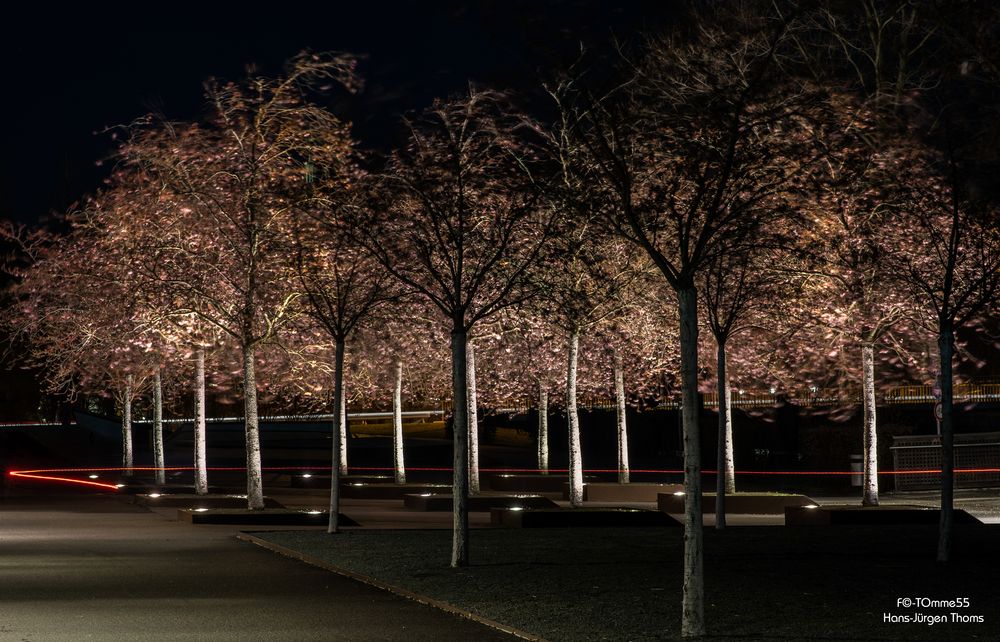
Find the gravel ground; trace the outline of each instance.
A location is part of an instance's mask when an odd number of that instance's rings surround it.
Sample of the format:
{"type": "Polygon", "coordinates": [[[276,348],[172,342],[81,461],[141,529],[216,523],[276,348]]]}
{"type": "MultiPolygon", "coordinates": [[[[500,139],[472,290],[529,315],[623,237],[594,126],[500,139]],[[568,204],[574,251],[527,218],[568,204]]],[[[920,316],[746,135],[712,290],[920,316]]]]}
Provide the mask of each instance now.
{"type": "MultiPolygon", "coordinates": [[[[930,526],[848,527],[740,527],[721,532],[706,528],[706,618],[711,639],[768,640],[926,640],[1000,639],[1000,594],[995,590],[1000,573],[1000,530],[992,527],[958,525],[955,531],[954,560],[946,565],[934,562],[938,529],[930,526]],[[921,598],[939,601],[968,597],[969,607],[903,606],[904,600],[921,598]],[[943,616],[945,621],[933,623],[885,622],[886,616],[943,616]],[[983,617],[983,622],[952,622],[951,613],[983,617]]],[[[471,568],[450,569],[450,531],[348,531],[334,537],[315,530],[255,533],[259,537],[326,562],[443,601],[551,640],[633,640],[676,639],[680,629],[682,529],[578,529],[477,530],[472,533],[471,568]]]]}

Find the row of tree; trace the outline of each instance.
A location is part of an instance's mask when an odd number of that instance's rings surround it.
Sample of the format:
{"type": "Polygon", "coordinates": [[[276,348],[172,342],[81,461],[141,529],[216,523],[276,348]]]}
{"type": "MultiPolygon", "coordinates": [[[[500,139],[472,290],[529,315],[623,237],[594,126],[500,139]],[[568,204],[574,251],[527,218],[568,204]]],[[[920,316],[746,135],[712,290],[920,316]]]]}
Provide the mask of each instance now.
{"type": "MultiPolygon", "coordinates": [[[[718,526],[724,526],[724,495],[734,489],[728,381],[734,368],[741,379],[790,387],[861,381],[865,424],[865,503],[877,503],[875,377],[926,377],[928,342],[937,338],[942,395],[942,519],[938,558],[949,559],[953,485],[952,374],[957,329],[978,327],[997,308],[1000,256],[995,175],[997,71],[993,8],[971,3],[945,15],[920,3],[870,1],[861,15],[835,3],[803,8],[741,4],[691,11],[674,30],[619,49],[611,61],[588,54],[543,86],[546,105],[529,115],[520,96],[474,88],[406,120],[408,141],[383,159],[361,152],[347,122],[322,106],[331,92],[360,90],[352,56],[303,53],[290,62],[282,77],[208,84],[209,114],[200,122],[139,121],[126,128],[109,184],[68,217],[61,233],[12,234],[32,261],[20,267],[8,316],[56,387],[111,388],[123,406],[123,465],[131,467],[128,406],[149,380],[158,392],[165,365],[175,377],[193,363],[199,492],[204,491],[205,361],[212,361],[221,381],[237,380],[244,397],[249,508],[263,508],[258,389],[289,390],[319,399],[332,373],[334,457],[330,531],[337,531],[338,475],[345,472],[345,382],[358,398],[393,389],[400,472],[402,364],[427,395],[451,397],[454,429],[454,567],[469,564],[467,497],[477,487],[476,396],[490,404],[530,393],[545,410],[550,392],[562,391],[569,424],[571,501],[582,503],[582,466],[577,415],[578,382],[615,391],[621,468],[628,470],[624,404],[680,391],[683,419],[685,506],[683,636],[704,635],[701,481],[697,393],[713,369],[720,409],[718,526]]],[[[539,468],[547,467],[546,424],[539,425],[539,468]]],[[[162,441],[153,448],[162,467],[162,441]]]]}

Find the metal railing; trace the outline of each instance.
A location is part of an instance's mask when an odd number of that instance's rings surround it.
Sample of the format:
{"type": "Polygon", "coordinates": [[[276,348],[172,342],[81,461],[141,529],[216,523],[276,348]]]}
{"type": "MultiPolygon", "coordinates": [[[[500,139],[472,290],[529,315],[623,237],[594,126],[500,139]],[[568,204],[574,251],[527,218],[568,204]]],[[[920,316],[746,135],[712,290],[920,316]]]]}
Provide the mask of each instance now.
{"type": "MultiPolygon", "coordinates": [[[[335,416],[328,414],[282,415],[267,415],[259,417],[259,422],[309,422],[332,421],[335,416]]],[[[347,416],[348,422],[365,422],[375,420],[392,420],[393,412],[348,412],[347,416]]],[[[443,410],[422,410],[418,411],[405,411],[401,413],[404,421],[411,420],[426,419],[443,416],[443,410]]],[[[245,418],[241,416],[232,416],[230,417],[214,417],[206,418],[206,423],[242,422],[245,418]]],[[[196,420],[192,416],[182,418],[163,419],[163,424],[177,424],[192,423],[196,420]]],[[[133,424],[153,424],[151,419],[134,420],[133,424]]]]}

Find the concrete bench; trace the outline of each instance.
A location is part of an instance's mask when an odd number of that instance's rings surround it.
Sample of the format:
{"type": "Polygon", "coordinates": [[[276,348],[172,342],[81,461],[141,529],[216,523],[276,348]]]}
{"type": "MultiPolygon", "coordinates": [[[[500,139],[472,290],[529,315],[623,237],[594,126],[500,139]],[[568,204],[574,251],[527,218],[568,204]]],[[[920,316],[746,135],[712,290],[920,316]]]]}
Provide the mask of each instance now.
{"type": "MultiPolygon", "coordinates": [[[[749,493],[726,494],[725,501],[726,514],[750,514],[783,515],[787,507],[814,505],[815,501],[805,495],[785,494],[749,493]]],[[[659,510],[673,514],[683,513],[685,509],[684,503],[685,497],[683,490],[668,494],[659,494],[657,501],[659,510]]],[[[714,513],[716,493],[703,493],[702,500],[702,513],[714,513]]]]}
{"type": "MultiPolygon", "coordinates": [[[[940,509],[909,505],[888,505],[876,506],[838,505],[814,506],[790,506],[785,509],[785,526],[880,525],[936,524],[940,521],[940,509]]],[[[977,519],[962,509],[954,509],[953,514],[954,523],[982,523],[977,519]]]]}
{"type": "MultiPolygon", "coordinates": [[[[476,495],[467,498],[467,510],[475,512],[486,512],[496,508],[505,508],[518,507],[523,509],[534,508],[556,508],[557,506],[551,499],[538,495],[476,495]]],[[[453,494],[424,493],[422,494],[409,494],[404,496],[404,506],[410,509],[424,511],[453,511],[453,494]]]]}
{"type": "Polygon", "coordinates": [[[575,509],[547,509],[521,510],[496,508],[491,510],[491,525],[512,528],[620,527],[681,527],[680,522],[659,511],[635,509],[618,509],[614,508],[600,509],[583,508],[575,509]]]}

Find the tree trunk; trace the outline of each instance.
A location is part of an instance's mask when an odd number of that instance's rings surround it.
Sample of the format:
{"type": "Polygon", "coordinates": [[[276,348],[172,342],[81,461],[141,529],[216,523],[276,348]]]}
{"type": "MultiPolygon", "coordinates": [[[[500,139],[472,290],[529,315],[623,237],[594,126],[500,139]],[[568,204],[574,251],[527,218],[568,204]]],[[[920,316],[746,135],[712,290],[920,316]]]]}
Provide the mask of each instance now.
{"type": "Polygon", "coordinates": [[[705,636],[703,557],[702,504],[700,444],[697,390],[698,333],[697,312],[697,291],[692,287],[678,290],[680,321],[681,378],[682,394],[682,419],[684,450],[684,481],[685,491],[684,546],[682,613],[681,637],[696,637],[705,636]]]}
{"type": "Polygon", "coordinates": [[[727,494],[731,494],[736,493],[734,448],[733,433],[731,387],[727,381],[725,395],[726,409],[725,413],[726,429],[726,451],[725,455],[726,469],[726,490],[727,494]]]}
{"type": "Polygon", "coordinates": [[[196,354],[196,377],[195,402],[194,449],[195,471],[195,492],[199,495],[208,494],[206,446],[207,435],[206,428],[206,391],[205,368],[205,355],[204,350],[199,349],[196,354]]]}
{"type": "Polygon", "coordinates": [[[718,434],[716,500],[716,529],[721,530],[726,528],[726,496],[729,484],[728,455],[731,451],[731,424],[730,401],[725,341],[716,336],[717,344],[717,382],[718,404],[718,434]]]}
{"type": "Polygon", "coordinates": [[[134,464],[133,457],[132,414],[133,379],[132,375],[127,375],[123,399],[122,422],[122,465],[124,474],[129,476],[133,473],[132,469],[134,464]]]}
{"type": "Polygon", "coordinates": [[[579,333],[573,330],[568,338],[567,369],[566,399],[569,439],[569,478],[570,502],[572,507],[581,507],[583,503],[583,483],[582,458],[578,411],[576,398],[579,333]]]}
{"type": "Polygon", "coordinates": [[[862,505],[875,506],[879,504],[878,473],[878,464],[876,406],[874,382],[874,350],[872,344],[864,344],[862,348],[863,376],[863,447],[864,457],[863,492],[862,505]]]}
{"type": "Polygon", "coordinates": [[[244,414],[245,424],[247,490],[248,510],[263,510],[264,506],[260,445],[259,424],[255,370],[255,350],[252,345],[243,347],[243,380],[245,408],[244,414]]]}
{"type": "Polygon", "coordinates": [[[614,361],[614,383],[616,406],[617,443],[618,465],[618,481],[622,484],[630,483],[629,469],[628,436],[627,429],[627,411],[622,362],[621,357],[616,355],[614,361]]]}
{"type": "Polygon", "coordinates": [[[395,484],[406,484],[406,477],[404,460],[402,410],[402,386],[403,366],[402,361],[397,361],[395,365],[395,379],[393,397],[393,441],[394,463],[394,474],[395,484]]]}
{"type": "Polygon", "coordinates": [[[457,322],[452,337],[453,425],[453,538],[451,567],[465,567],[469,565],[469,528],[467,504],[468,494],[468,436],[469,430],[467,418],[468,399],[467,392],[466,333],[457,322]]]}
{"type": "Polygon", "coordinates": [[[331,457],[333,464],[331,468],[331,480],[328,529],[329,534],[339,533],[340,480],[341,474],[341,468],[336,462],[341,456],[341,444],[343,437],[341,432],[343,409],[343,370],[345,345],[343,339],[337,339],[335,346],[334,391],[333,405],[334,409],[334,418],[332,428],[332,448],[331,457]]]}
{"type": "Polygon", "coordinates": [[[479,458],[478,406],[476,382],[475,349],[474,344],[470,339],[467,346],[467,379],[469,442],[469,495],[477,495],[480,491],[479,458]]]}
{"type": "Polygon", "coordinates": [[[941,502],[937,561],[949,562],[952,536],[954,489],[954,436],[953,413],[953,383],[952,362],[954,346],[954,336],[950,324],[941,323],[939,334],[942,418],[940,428],[941,452],[941,502]]]}
{"type": "Polygon", "coordinates": [[[161,486],[165,484],[165,464],[163,438],[162,395],[162,386],[161,375],[159,366],[157,366],[154,376],[153,403],[154,407],[153,428],[153,442],[155,473],[155,483],[161,486]]]}
{"type": "Polygon", "coordinates": [[[339,473],[345,477],[348,473],[348,454],[347,449],[348,433],[347,429],[348,425],[346,395],[344,389],[343,376],[341,376],[341,393],[339,405],[339,420],[336,425],[339,426],[339,473]]]}
{"type": "Polygon", "coordinates": [[[543,474],[547,474],[549,465],[549,446],[548,423],[548,393],[544,388],[544,384],[539,381],[538,418],[538,432],[537,436],[538,450],[538,465],[539,471],[543,474]]]}

